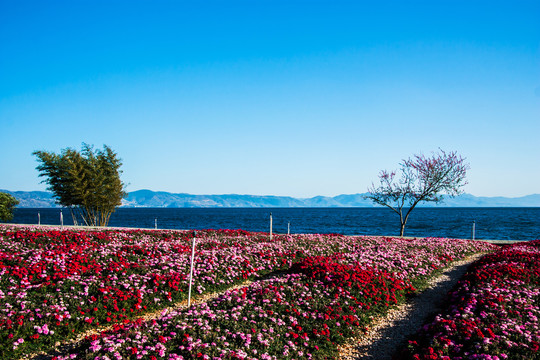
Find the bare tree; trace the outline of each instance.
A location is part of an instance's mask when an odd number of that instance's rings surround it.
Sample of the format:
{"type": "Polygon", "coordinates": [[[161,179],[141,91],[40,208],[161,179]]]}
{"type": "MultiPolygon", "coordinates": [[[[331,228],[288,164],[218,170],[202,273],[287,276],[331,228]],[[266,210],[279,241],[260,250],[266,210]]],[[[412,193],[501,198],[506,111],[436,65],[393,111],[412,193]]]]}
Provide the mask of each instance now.
{"type": "Polygon", "coordinates": [[[411,158],[401,161],[401,175],[398,179],[395,171],[389,172],[384,170],[379,173],[379,187],[372,184],[368,191],[367,199],[371,199],[374,203],[388,207],[400,216],[400,236],[404,236],[404,229],[411,212],[420,202],[431,202],[440,203],[445,195],[452,197],[462,194],[462,187],[467,184],[466,175],[469,165],[465,160],[455,152],[446,152],[440,149],[438,153],[433,153],[430,158],[423,155],[415,155],[411,158]]]}

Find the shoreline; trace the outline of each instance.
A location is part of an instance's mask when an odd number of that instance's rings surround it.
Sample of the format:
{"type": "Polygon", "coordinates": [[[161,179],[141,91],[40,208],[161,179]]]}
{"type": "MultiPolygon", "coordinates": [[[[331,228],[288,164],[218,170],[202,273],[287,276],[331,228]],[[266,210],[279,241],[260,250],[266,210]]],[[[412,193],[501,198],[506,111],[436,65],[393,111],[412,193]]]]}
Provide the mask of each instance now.
{"type": "MultiPolygon", "coordinates": [[[[26,227],[32,226],[33,227],[44,227],[67,228],[85,230],[133,230],[156,231],[203,231],[205,230],[182,229],[148,228],[122,227],[109,227],[74,225],[67,225],[33,224],[0,223],[0,225],[26,227]]],[[[486,239],[467,239],[455,238],[458,240],[466,240],[487,242],[496,245],[505,245],[531,241],[534,240],[508,240],[486,239]]],[[[363,237],[368,236],[381,237],[400,238],[399,236],[393,235],[343,235],[346,236],[352,236],[363,237]]],[[[428,239],[429,237],[402,236],[403,239],[428,239]]],[[[276,235],[287,235],[285,234],[272,232],[276,235]]],[[[290,235],[304,235],[301,233],[296,233],[290,235]]]]}

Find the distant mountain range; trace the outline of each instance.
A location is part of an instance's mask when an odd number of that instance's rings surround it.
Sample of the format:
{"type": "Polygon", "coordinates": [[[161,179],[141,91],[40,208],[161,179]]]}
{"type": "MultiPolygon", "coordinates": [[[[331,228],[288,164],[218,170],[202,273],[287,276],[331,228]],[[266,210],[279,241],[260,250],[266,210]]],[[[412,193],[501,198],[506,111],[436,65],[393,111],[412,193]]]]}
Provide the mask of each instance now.
{"type": "MultiPolygon", "coordinates": [[[[364,198],[365,194],[340,195],[332,197],[318,196],[310,198],[297,198],[280,196],[239,195],[235,194],[219,195],[196,195],[181,193],[157,192],[149,190],[132,191],[123,202],[122,207],[150,207],[159,208],[163,207],[172,208],[195,207],[374,207],[372,202],[364,198]]],[[[503,197],[478,197],[468,194],[464,194],[454,198],[448,198],[442,204],[422,203],[421,206],[429,207],[540,207],[540,194],[536,194],[513,198],[503,197]]],[[[11,194],[21,202],[17,207],[30,208],[45,208],[58,207],[51,193],[42,191],[14,191],[0,190],[11,194]]]]}

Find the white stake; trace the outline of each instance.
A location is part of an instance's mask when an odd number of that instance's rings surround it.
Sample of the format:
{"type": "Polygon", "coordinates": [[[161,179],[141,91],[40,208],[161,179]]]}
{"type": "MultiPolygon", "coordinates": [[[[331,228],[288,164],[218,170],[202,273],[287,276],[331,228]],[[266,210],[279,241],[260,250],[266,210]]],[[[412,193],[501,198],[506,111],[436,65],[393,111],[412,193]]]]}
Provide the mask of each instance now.
{"type": "Polygon", "coordinates": [[[196,241],[195,236],[196,236],[196,232],[194,232],[193,242],[192,247],[191,259],[190,274],[189,281],[188,300],[188,308],[190,307],[191,301],[192,282],[193,274],[194,261],[195,245],[196,241]]]}
{"type": "Polygon", "coordinates": [[[272,213],[270,213],[270,240],[272,240],[272,213]]]}
{"type": "Polygon", "coordinates": [[[60,212],[60,217],[61,227],[63,230],[63,218],[62,209],[60,212]]]}
{"type": "Polygon", "coordinates": [[[290,222],[288,222],[288,230],[287,235],[290,235],[290,222]]]}
{"type": "Polygon", "coordinates": [[[40,212],[38,212],[38,225],[40,225],[40,212]]]}
{"type": "Polygon", "coordinates": [[[473,219],[472,230],[472,240],[475,240],[475,222],[473,219]]]}
{"type": "Polygon", "coordinates": [[[155,218],[155,229],[157,229],[157,218],[155,218]]]}

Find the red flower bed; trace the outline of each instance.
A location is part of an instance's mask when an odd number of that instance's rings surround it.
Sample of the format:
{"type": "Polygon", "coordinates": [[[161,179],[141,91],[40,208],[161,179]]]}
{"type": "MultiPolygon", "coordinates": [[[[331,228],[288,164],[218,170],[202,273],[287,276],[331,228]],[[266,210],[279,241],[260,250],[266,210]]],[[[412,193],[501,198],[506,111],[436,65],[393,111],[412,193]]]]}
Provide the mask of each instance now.
{"type": "Polygon", "coordinates": [[[395,277],[391,274],[383,270],[374,269],[368,266],[357,264],[352,265],[339,262],[339,256],[329,257],[318,256],[307,258],[300,262],[293,265],[293,270],[296,269],[313,279],[320,280],[330,288],[335,288],[340,292],[359,294],[358,297],[353,297],[356,303],[367,310],[376,305],[388,306],[392,304],[397,304],[397,297],[398,298],[415,291],[414,287],[409,283],[395,277]]]}

